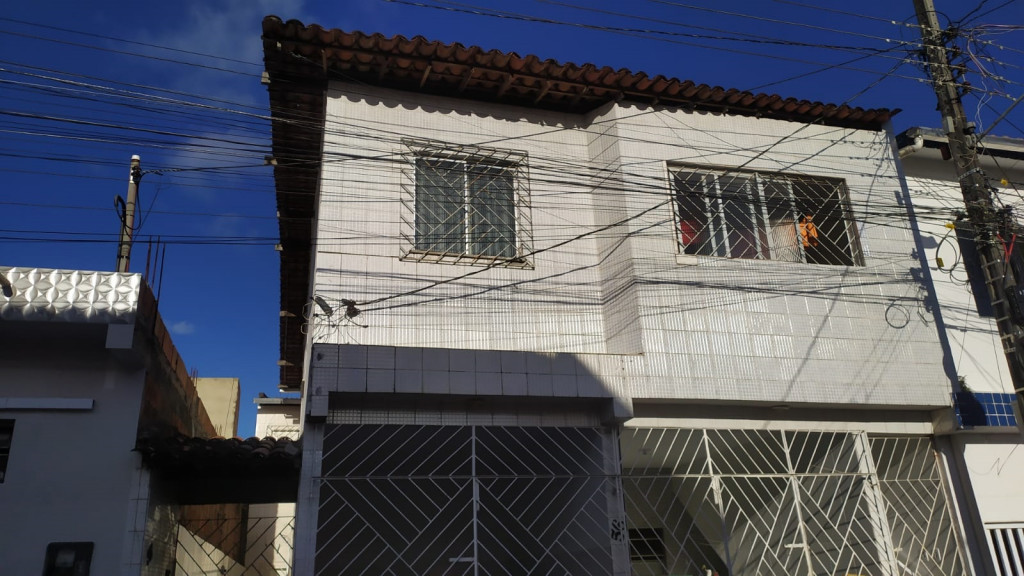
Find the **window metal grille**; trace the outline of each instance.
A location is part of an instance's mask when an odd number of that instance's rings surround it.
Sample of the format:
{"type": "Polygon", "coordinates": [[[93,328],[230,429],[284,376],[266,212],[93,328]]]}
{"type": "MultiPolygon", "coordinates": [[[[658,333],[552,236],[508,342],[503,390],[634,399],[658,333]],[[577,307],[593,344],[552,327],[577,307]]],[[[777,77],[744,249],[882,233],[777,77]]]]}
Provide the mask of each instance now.
{"type": "Polygon", "coordinates": [[[766,173],[704,169],[692,167],[673,167],[671,171],[679,249],[682,254],[838,265],[863,265],[859,243],[849,208],[848,194],[841,180],[766,173]]]}
{"type": "Polygon", "coordinates": [[[527,157],[524,152],[445,144],[436,142],[405,139],[406,161],[411,168],[403,182],[403,202],[406,206],[402,227],[408,248],[402,256],[408,259],[462,263],[529,267],[528,257],[532,251],[530,209],[526,165],[527,157]]]}
{"type": "Polygon", "coordinates": [[[300,438],[302,431],[301,427],[297,424],[269,424],[266,428],[265,435],[275,438],[289,438],[295,440],[300,438]]]}
{"type": "Polygon", "coordinates": [[[1024,576],[1024,524],[1009,526],[1004,526],[996,528],[987,528],[990,549],[996,570],[996,576],[1024,576]]]}

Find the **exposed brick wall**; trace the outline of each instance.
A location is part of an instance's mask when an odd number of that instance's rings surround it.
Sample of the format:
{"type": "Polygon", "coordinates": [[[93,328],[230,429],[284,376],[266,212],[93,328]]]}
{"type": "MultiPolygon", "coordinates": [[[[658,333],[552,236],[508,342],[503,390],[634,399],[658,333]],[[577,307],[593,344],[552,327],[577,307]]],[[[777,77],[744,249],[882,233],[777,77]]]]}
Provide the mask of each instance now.
{"type": "Polygon", "coordinates": [[[145,347],[146,375],[139,425],[139,432],[162,434],[176,432],[190,436],[211,437],[216,435],[214,426],[198,396],[194,383],[172,340],[171,336],[158,311],[157,303],[149,287],[144,283],[140,290],[139,307],[139,319],[136,329],[136,342],[145,347]]]}
{"type": "Polygon", "coordinates": [[[247,532],[248,514],[248,504],[210,504],[208,505],[186,505],[180,507],[179,524],[193,535],[239,563],[244,564],[245,539],[247,532]]]}

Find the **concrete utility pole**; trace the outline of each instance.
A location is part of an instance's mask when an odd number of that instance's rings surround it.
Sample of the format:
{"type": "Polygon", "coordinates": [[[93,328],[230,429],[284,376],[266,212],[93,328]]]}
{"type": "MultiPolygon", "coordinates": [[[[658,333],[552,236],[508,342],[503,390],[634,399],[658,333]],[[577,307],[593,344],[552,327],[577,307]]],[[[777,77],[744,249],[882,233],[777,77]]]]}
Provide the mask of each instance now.
{"type": "Polygon", "coordinates": [[[126,202],[122,202],[119,196],[117,200],[117,204],[124,204],[121,222],[121,229],[118,247],[116,272],[128,272],[134,230],[135,208],[137,200],[138,188],[142,175],[139,155],[132,155],[130,166],[130,175],[126,202]]]}
{"type": "Polygon", "coordinates": [[[1019,406],[1024,405],[1024,335],[1014,316],[1015,303],[1011,302],[1017,288],[1017,282],[1009,265],[1007,251],[1002,240],[1011,229],[1008,225],[1008,215],[996,209],[993,202],[992,191],[978,162],[977,151],[978,140],[973,123],[968,122],[961,101],[961,80],[954,77],[945,45],[947,32],[940,28],[932,0],[914,0],[915,9],[920,26],[933,88],[937,96],[942,119],[942,127],[948,138],[948,142],[965,203],[968,220],[974,228],[981,267],[985,275],[1004,352],[1007,359],[1019,406]]]}

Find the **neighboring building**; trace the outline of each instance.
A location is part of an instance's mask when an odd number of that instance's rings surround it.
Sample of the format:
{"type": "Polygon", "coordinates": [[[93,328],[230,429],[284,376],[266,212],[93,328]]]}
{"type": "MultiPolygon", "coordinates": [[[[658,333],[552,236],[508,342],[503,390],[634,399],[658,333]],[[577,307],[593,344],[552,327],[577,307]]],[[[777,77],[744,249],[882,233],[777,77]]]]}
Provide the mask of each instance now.
{"type": "Polygon", "coordinates": [[[160,316],[152,293],[140,274],[0,267],[0,512],[3,537],[0,541],[0,570],[3,574],[84,575],[140,575],[154,562],[150,524],[159,511],[159,493],[135,448],[139,435],[180,433],[192,436],[212,435],[214,429],[160,316]]]}
{"type": "MultiPolygon", "coordinates": [[[[262,550],[262,564],[273,568],[274,573],[286,576],[293,574],[292,569],[294,546],[295,502],[254,504],[249,507],[250,523],[250,533],[254,535],[251,546],[253,550],[262,550]]],[[[300,417],[301,399],[292,397],[267,397],[264,393],[253,400],[257,407],[255,434],[257,438],[270,438],[298,440],[301,436],[300,417]]],[[[269,570],[259,574],[272,574],[269,570]]]]}
{"type": "MultiPolygon", "coordinates": [[[[946,354],[958,378],[955,419],[951,418],[949,440],[957,457],[953,460],[964,480],[965,491],[970,495],[962,509],[966,524],[979,541],[988,543],[990,553],[985,556],[989,573],[1003,575],[1024,574],[1024,448],[1016,419],[1014,387],[996,325],[985,278],[974,243],[975,239],[970,224],[963,217],[964,201],[945,137],[939,130],[913,128],[899,135],[900,154],[918,223],[938,305],[936,318],[948,349],[946,354]]],[[[1019,190],[1024,184],[1024,140],[986,136],[979,162],[1000,197],[1019,201],[1019,190]]],[[[1008,235],[1005,248],[1018,274],[1024,271],[1020,257],[1024,235],[1018,238],[1008,235]]],[[[1016,310],[1024,310],[1023,301],[1012,306],[1016,310]]]]}
{"type": "Polygon", "coordinates": [[[238,435],[239,402],[240,396],[240,382],[238,378],[213,377],[195,377],[194,381],[197,391],[204,406],[213,423],[216,435],[228,438],[238,435]]]}
{"type": "Polygon", "coordinates": [[[299,449],[291,440],[214,438],[234,435],[238,419],[239,380],[230,378],[194,379],[189,375],[158,312],[153,294],[140,274],[0,267],[0,523],[5,537],[0,542],[0,573],[13,575],[74,576],[103,575],[150,576],[216,574],[275,576],[289,573],[294,504],[280,513],[277,502],[294,502],[298,477],[299,449]]]}
{"type": "Polygon", "coordinates": [[[859,574],[957,574],[974,572],[980,543],[962,530],[948,495],[961,484],[932,418],[950,411],[955,372],[948,368],[891,135],[888,112],[747,93],[622,70],[565,64],[455,44],[328,30],[270,17],[264,20],[265,78],[270,93],[281,235],[281,389],[303,392],[303,452],[295,543],[296,576],[339,574],[859,574]]]}
{"type": "Polygon", "coordinates": [[[257,407],[255,430],[255,437],[260,438],[270,437],[277,438],[289,438],[297,441],[301,435],[301,399],[296,397],[268,397],[262,394],[253,400],[257,407]]]}

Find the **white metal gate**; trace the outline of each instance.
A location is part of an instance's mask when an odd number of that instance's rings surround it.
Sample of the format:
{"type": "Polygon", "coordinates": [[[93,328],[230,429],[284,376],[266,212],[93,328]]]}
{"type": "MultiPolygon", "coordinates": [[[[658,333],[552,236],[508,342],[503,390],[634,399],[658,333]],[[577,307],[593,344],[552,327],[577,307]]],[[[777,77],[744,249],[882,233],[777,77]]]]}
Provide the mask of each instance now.
{"type": "Polygon", "coordinates": [[[639,575],[687,574],[752,575],[962,575],[962,564],[941,482],[926,438],[870,438],[860,433],[746,430],[637,429],[621,432],[622,479],[630,536],[633,574],[639,575]]]}
{"type": "Polygon", "coordinates": [[[905,437],[870,437],[871,450],[879,488],[883,501],[890,530],[896,573],[902,576],[952,574],[966,574],[957,537],[958,529],[949,505],[946,482],[939,469],[930,439],[925,437],[905,437]]]}

